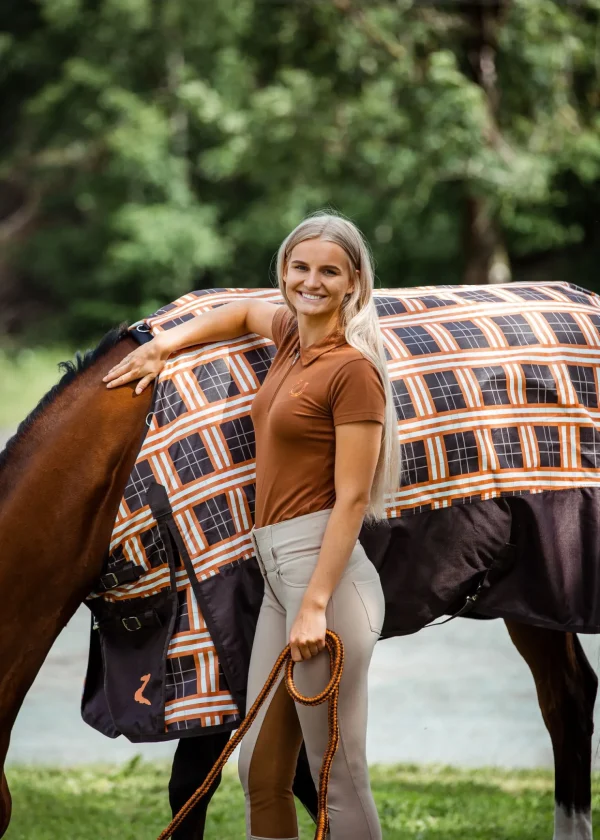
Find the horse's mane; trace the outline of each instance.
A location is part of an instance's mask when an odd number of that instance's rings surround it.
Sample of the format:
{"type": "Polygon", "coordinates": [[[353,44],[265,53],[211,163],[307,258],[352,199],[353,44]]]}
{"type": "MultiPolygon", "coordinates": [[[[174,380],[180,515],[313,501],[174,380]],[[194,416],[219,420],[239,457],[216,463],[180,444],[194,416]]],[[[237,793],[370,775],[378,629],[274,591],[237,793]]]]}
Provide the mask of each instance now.
{"type": "Polygon", "coordinates": [[[82,373],[87,370],[129,334],[127,324],[122,324],[118,327],[113,329],[104,336],[96,347],[83,353],[76,351],[75,360],[61,361],[58,366],[63,374],[59,381],[42,397],[36,406],[24,420],[20,423],[16,432],[8,441],[4,449],[0,454],[0,472],[3,470],[16,446],[24,435],[34,424],[43,413],[70,384],[82,373]]]}

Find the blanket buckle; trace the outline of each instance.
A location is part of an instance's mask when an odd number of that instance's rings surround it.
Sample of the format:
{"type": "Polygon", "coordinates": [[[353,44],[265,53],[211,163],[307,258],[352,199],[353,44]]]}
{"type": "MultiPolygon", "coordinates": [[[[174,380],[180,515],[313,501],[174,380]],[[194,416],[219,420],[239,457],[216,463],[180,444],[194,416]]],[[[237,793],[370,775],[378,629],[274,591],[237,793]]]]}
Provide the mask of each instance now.
{"type": "Polygon", "coordinates": [[[110,572],[101,576],[100,581],[101,585],[104,587],[105,591],[111,588],[119,586],[119,580],[117,576],[114,572],[110,572]]]}
{"type": "Polygon", "coordinates": [[[137,616],[131,616],[129,617],[125,617],[121,619],[121,623],[126,630],[130,632],[134,632],[142,628],[142,624],[137,616]],[[129,626],[129,622],[136,622],[136,626],[129,626]]]}

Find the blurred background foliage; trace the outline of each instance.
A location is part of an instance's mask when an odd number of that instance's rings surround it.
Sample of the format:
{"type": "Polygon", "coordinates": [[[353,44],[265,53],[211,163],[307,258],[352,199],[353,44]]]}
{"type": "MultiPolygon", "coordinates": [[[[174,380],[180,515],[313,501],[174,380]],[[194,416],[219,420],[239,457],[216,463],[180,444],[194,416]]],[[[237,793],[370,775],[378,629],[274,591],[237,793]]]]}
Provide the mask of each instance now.
{"type": "Polygon", "coordinates": [[[0,10],[0,331],[11,343],[80,341],[122,320],[135,320],[192,288],[270,285],[272,256],[282,238],[308,211],[331,206],[355,220],[372,242],[380,287],[563,278],[600,291],[596,265],[600,249],[600,1],[483,0],[479,2],[398,0],[3,0],[0,10]]]}

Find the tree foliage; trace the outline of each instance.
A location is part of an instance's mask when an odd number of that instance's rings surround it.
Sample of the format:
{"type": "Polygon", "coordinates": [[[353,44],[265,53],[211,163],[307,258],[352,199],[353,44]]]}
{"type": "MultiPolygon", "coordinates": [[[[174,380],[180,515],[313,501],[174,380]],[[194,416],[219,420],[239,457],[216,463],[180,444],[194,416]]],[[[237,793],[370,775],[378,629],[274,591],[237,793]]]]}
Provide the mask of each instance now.
{"type": "Polygon", "coordinates": [[[594,286],[594,226],[600,206],[596,188],[600,180],[599,47],[600,0],[570,5],[546,0],[424,3],[408,0],[96,0],[5,0],[0,13],[0,86],[4,115],[0,144],[0,289],[6,329],[30,326],[73,336],[146,313],[192,287],[268,285],[271,258],[281,239],[308,211],[332,206],[357,221],[372,242],[381,286],[497,280],[551,274],[594,286]]]}

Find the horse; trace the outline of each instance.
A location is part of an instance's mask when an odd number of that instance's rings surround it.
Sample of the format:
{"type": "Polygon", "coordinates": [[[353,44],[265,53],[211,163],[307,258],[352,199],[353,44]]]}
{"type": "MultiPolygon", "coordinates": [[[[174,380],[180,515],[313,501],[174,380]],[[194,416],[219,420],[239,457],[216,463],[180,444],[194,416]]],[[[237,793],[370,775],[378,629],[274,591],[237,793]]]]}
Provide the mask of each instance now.
{"type": "MultiPolygon", "coordinates": [[[[150,388],[137,397],[129,386],[107,392],[102,377],[136,346],[124,325],[106,336],[95,350],[65,365],[63,378],[40,402],[0,455],[0,592],[5,594],[0,627],[0,838],[5,834],[11,815],[11,800],[4,769],[12,727],[25,696],[57,636],[90,591],[101,574],[120,500],[146,430],[146,418],[151,406],[150,388]]],[[[591,769],[593,713],[598,681],[575,634],[504,619],[511,641],[531,670],[543,719],[553,746],[555,773],[555,840],[592,840],[591,813],[591,769]]],[[[209,735],[205,737],[206,750],[197,738],[188,740],[188,748],[171,778],[198,775],[198,765],[212,759],[209,735]]],[[[204,815],[198,821],[186,837],[203,837],[204,815]]]]}
{"type": "MultiPolygon", "coordinates": [[[[12,727],[24,698],[53,643],[98,578],[121,495],[136,456],[150,402],[150,394],[132,398],[132,389],[125,389],[113,399],[101,385],[101,375],[136,346],[125,329],[117,329],[104,338],[95,351],[64,367],[64,375],[22,424],[0,457],[0,531],[3,547],[0,565],[0,591],[5,594],[0,635],[0,768],[4,767],[12,727]]],[[[5,833],[11,815],[11,802],[6,778],[2,771],[0,794],[0,836],[5,833]]]]}
{"type": "MultiPolygon", "coordinates": [[[[3,547],[0,563],[0,591],[7,595],[0,622],[0,838],[5,834],[11,819],[11,799],[4,768],[11,731],[24,699],[56,638],[92,589],[102,570],[119,504],[146,430],[146,420],[151,404],[151,389],[138,396],[130,386],[109,393],[101,381],[104,375],[137,345],[124,325],[106,335],[96,349],[63,364],[64,375],[22,423],[0,456],[0,537],[3,547]]],[[[182,740],[175,755],[169,789],[173,810],[177,811],[206,776],[229,738],[229,734],[182,740]]],[[[217,784],[173,837],[183,839],[202,837],[208,803],[217,784]]],[[[316,813],[316,794],[307,766],[298,773],[295,790],[311,813],[316,813]]]]}

